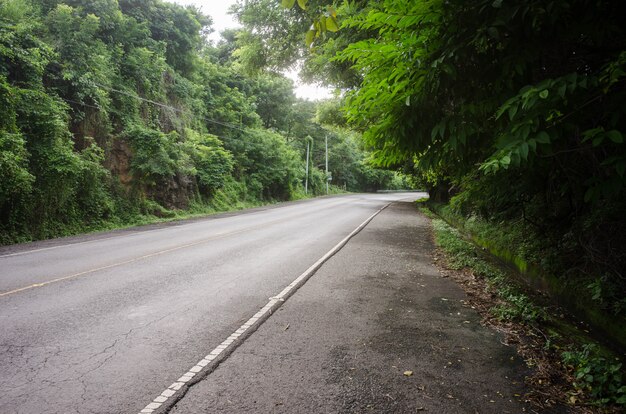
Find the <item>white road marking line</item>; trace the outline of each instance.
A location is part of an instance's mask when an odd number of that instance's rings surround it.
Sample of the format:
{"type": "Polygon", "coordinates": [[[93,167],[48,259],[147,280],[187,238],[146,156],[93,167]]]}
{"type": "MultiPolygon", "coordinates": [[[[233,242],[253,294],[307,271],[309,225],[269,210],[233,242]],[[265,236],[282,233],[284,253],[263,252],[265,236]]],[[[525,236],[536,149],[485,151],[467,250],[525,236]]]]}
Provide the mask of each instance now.
{"type": "Polygon", "coordinates": [[[234,348],[243,342],[243,340],[236,341],[240,336],[253,327],[256,329],[269,317],[274,310],[281,306],[283,302],[311,277],[320,267],[346,245],[349,240],[357,234],[382,211],[392,203],[387,203],[364,221],[360,225],[325,254],[286,287],[277,295],[270,298],[268,303],[242,325],[232,334],[206,356],[193,366],[183,375],[178,380],[172,384],[143,409],[140,412],[140,414],[151,414],[160,407],[168,400],[173,397],[195,376],[200,373],[221,354],[229,348],[234,348]]]}
{"type": "MultiPolygon", "coordinates": [[[[140,230],[129,232],[124,232],[124,230],[132,228],[132,227],[117,229],[120,233],[108,237],[98,238],[73,243],[69,243],[39,248],[0,255],[0,259],[3,258],[19,256],[34,253],[62,248],[66,247],[70,247],[118,238],[128,237],[162,231],[170,230],[174,227],[169,226],[146,230],[140,230]]],[[[261,211],[245,213],[247,217],[259,215],[265,213],[266,209],[261,211]]],[[[181,223],[173,228],[180,229],[186,226],[197,225],[193,222],[191,223],[181,223]]],[[[205,217],[207,221],[212,219],[215,220],[220,219],[220,217],[215,218],[208,215],[209,216],[197,218],[202,221],[205,217]]],[[[343,201],[340,203],[336,203],[326,207],[332,207],[336,204],[346,204],[348,201],[343,201]]],[[[291,207],[289,205],[275,207],[278,208],[282,208],[291,207]]],[[[188,220],[195,220],[196,218],[191,218],[188,220]]],[[[155,223],[155,225],[162,224],[164,223],[155,223]]],[[[170,222],[165,222],[165,224],[172,223],[170,222]]],[[[269,207],[270,205],[260,207],[269,207]]],[[[226,219],[231,217],[222,217],[226,219]]]]}
{"type": "MultiPolygon", "coordinates": [[[[132,263],[164,254],[191,247],[194,247],[221,238],[239,234],[267,227],[277,223],[287,222],[291,219],[309,214],[308,211],[287,217],[283,217],[256,225],[228,232],[218,232],[209,237],[190,243],[158,251],[123,261],[73,274],[60,277],[54,279],[17,288],[8,291],[0,292],[0,297],[6,296],[35,288],[43,287],[52,284],[76,278],[104,270],[132,263]]],[[[347,204],[349,200],[333,204],[336,205],[347,204]]],[[[165,229],[149,230],[152,232],[165,229]]],[[[90,241],[85,241],[77,244],[87,243],[90,241]]],[[[55,247],[50,247],[42,250],[51,249],[55,247]]],[[[249,213],[253,215],[258,213],[249,213]]],[[[135,234],[140,234],[143,232],[139,232],[135,234]]],[[[18,253],[13,254],[18,256],[18,253]]],[[[22,252],[25,254],[29,252],[22,252]]],[[[1,258],[6,256],[0,256],[1,258]]]]}

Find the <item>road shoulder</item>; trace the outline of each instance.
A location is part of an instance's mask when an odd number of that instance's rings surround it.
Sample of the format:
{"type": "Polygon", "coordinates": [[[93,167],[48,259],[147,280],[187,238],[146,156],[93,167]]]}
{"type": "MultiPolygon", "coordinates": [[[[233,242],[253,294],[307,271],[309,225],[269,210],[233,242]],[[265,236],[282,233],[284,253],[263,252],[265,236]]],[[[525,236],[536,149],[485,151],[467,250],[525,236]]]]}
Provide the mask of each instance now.
{"type": "Polygon", "coordinates": [[[523,381],[526,369],[514,350],[504,345],[500,334],[482,326],[479,315],[466,304],[466,295],[452,280],[443,277],[432,264],[433,245],[429,220],[418,213],[411,203],[395,203],[378,216],[331,259],[269,319],[206,378],[193,386],[170,412],[175,413],[250,412],[304,413],[317,412],[407,412],[423,411],[452,413],[521,412],[527,408],[516,396],[524,393],[523,381]]]}

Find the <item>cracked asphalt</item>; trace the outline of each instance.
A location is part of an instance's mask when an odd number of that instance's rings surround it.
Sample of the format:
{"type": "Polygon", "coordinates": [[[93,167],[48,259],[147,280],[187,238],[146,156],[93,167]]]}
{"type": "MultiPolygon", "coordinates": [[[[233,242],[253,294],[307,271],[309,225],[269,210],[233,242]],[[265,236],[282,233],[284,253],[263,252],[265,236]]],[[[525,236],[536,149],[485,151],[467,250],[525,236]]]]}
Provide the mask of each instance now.
{"type": "Polygon", "coordinates": [[[173,414],[228,413],[517,413],[533,411],[518,396],[524,393],[524,379],[527,369],[514,350],[504,345],[500,334],[481,325],[479,315],[465,303],[466,295],[451,279],[444,278],[432,264],[433,245],[429,220],[418,213],[411,202],[391,204],[334,256],[271,317],[207,377],[193,385],[169,412],[173,414]]]}
{"type": "MultiPolygon", "coordinates": [[[[268,298],[275,295],[374,212],[390,201],[417,197],[417,194],[379,194],[331,197],[203,219],[0,248],[0,413],[81,413],[136,413],[267,303],[268,298]]],[[[334,360],[348,364],[354,346],[349,342],[331,349],[334,360]]],[[[299,332],[298,325],[318,316],[297,311],[287,332],[299,332]]],[[[335,388],[345,380],[338,365],[328,365],[330,372],[336,372],[335,388]]],[[[276,355],[295,353],[292,346],[285,344],[275,349],[276,355]]],[[[328,290],[317,293],[331,297],[336,292],[331,283],[328,290]]],[[[272,317],[268,326],[282,326],[283,321],[272,317]]],[[[264,371],[263,377],[273,382],[279,378],[264,371]]],[[[230,362],[229,358],[219,369],[222,373],[230,362]]],[[[366,323],[358,316],[351,324],[366,323]]],[[[286,307],[277,316],[288,315],[286,307]]],[[[320,315],[326,315],[325,309],[318,309],[320,315]]],[[[202,412],[212,412],[205,405],[202,412]]],[[[231,358],[241,354],[237,349],[231,358]]],[[[370,314],[375,319],[382,314],[370,314]]]]}

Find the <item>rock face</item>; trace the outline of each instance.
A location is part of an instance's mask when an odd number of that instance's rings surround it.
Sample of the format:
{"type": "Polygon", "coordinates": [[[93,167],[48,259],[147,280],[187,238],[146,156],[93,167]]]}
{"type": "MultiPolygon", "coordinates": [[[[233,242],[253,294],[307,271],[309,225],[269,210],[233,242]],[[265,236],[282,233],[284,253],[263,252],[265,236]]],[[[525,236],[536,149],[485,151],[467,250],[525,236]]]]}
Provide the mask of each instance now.
{"type": "Polygon", "coordinates": [[[149,198],[153,199],[163,206],[169,209],[186,209],[189,205],[190,197],[193,193],[195,182],[189,177],[178,173],[176,176],[166,179],[147,189],[147,194],[149,198]]]}
{"type": "MultiPolygon", "coordinates": [[[[129,192],[133,190],[138,191],[144,196],[157,202],[164,207],[168,209],[184,209],[188,207],[190,199],[196,190],[196,184],[193,178],[180,174],[174,176],[161,179],[151,185],[140,183],[133,175],[131,168],[131,164],[133,156],[133,152],[129,144],[123,139],[117,138],[112,140],[106,157],[105,166],[119,182],[125,190],[129,192]]],[[[158,212],[151,212],[156,215],[163,215],[158,212]]]]}
{"type": "Polygon", "coordinates": [[[130,169],[130,161],[132,158],[132,151],[127,142],[121,139],[114,139],[111,143],[111,147],[107,154],[105,165],[111,172],[112,176],[117,177],[120,183],[125,187],[130,187],[132,183],[133,179],[130,169]]]}

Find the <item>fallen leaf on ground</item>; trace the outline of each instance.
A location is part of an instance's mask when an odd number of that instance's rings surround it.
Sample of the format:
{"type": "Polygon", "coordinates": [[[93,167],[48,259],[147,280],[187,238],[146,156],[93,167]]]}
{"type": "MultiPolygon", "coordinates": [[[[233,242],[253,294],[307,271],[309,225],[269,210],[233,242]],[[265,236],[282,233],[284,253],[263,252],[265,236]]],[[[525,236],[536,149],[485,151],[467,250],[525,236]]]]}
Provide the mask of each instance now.
{"type": "Polygon", "coordinates": [[[413,375],[413,371],[408,370],[404,372],[404,375],[407,376],[411,376],[413,375]]]}

